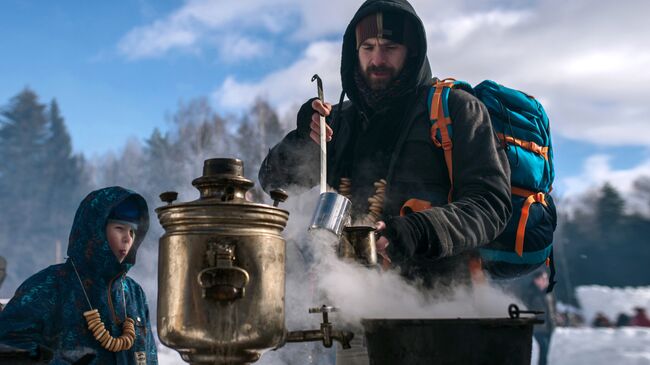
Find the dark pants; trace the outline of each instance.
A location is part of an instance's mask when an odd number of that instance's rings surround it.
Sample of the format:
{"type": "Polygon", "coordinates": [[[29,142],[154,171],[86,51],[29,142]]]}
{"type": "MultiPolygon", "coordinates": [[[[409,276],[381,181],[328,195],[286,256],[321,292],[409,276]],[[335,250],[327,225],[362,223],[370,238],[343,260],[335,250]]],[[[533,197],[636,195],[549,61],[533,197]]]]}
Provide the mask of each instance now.
{"type": "Polygon", "coordinates": [[[549,348],[550,338],[550,334],[544,333],[534,333],[534,337],[537,342],[539,346],[539,358],[538,365],[547,365],[547,356],[549,348]]]}

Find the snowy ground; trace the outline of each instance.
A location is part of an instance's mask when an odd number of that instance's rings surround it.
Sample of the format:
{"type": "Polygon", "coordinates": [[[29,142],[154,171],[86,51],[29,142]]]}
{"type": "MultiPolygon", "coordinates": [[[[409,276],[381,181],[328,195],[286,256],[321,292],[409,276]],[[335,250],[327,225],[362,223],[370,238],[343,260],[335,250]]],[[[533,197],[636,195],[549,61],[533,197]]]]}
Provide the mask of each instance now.
{"type": "MultiPolygon", "coordinates": [[[[584,328],[558,328],[552,337],[548,365],[650,365],[650,328],[625,327],[615,329],[582,327],[584,328]]],[[[582,308],[582,314],[588,324],[597,312],[602,312],[614,321],[619,313],[632,314],[632,309],[637,306],[645,307],[650,313],[650,287],[634,288],[611,288],[599,286],[587,286],[577,288],[576,293],[582,308]]],[[[161,345],[159,349],[159,365],[182,365],[186,364],[180,357],[177,352],[161,345]]],[[[533,364],[537,358],[537,354],[533,353],[533,364]]],[[[533,352],[537,351],[536,346],[533,346],[533,352]]]]}
{"type": "Polygon", "coordinates": [[[584,286],[576,288],[576,295],[581,305],[582,313],[585,319],[586,323],[591,323],[594,317],[597,312],[603,312],[613,323],[621,312],[631,316],[633,313],[633,307],[645,307],[647,312],[650,312],[650,287],[642,287],[634,288],[630,287],[624,288],[613,288],[593,285],[595,286],[584,286]]]}
{"type": "MultiPolygon", "coordinates": [[[[650,365],[650,329],[629,327],[620,329],[570,328],[559,328],[553,335],[549,357],[549,365],[650,365]]],[[[176,352],[163,346],[159,351],[159,365],[185,365],[176,352]]],[[[536,365],[537,354],[533,352],[532,361],[536,365]]],[[[536,345],[532,351],[537,351],[536,345]]]]}
{"type": "Polygon", "coordinates": [[[164,346],[160,345],[158,349],[158,361],[159,365],[184,365],[188,364],[181,359],[179,354],[175,351],[164,346]]]}
{"type": "Polygon", "coordinates": [[[549,365],[650,365],[650,328],[626,327],[621,329],[598,328],[560,328],[556,330],[552,338],[549,356],[549,365]]]}
{"type": "MultiPolygon", "coordinates": [[[[549,358],[549,365],[603,365],[607,364],[626,365],[650,365],[650,328],[627,327],[621,328],[585,328],[558,328],[552,337],[549,358]]],[[[630,288],[612,288],[600,286],[577,287],[576,294],[582,309],[582,314],[587,324],[591,323],[596,313],[601,312],[614,321],[621,312],[632,316],[634,307],[643,307],[650,312],[650,287],[630,288]]]]}
{"type": "MultiPolygon", "coordinates": [[[[581,328],[558,328],[552,337],[549,358],[549,365],[650,365],[650,328],[627,327],[616,329],[600,329],[585,327],[581,328]]],[[[632,315],[632,308],[639,306],[646,307],[650,312],[650,287],[636,288],[611,288],[599,286],[586,286],[577,288],[576,294],[581,303],[582,313],[588,324],[596,312],[602,312],[612,319],[622,312],[632,315]]],[[[162,347],[159,353],[159,365],[182,365],[186,364],[175,351],[162,347]]],[[[536,360],[537,354],[533,353],[533,364],[536,360]]],[[[536,345],[532,351],[537,351],[536,345]]]]}

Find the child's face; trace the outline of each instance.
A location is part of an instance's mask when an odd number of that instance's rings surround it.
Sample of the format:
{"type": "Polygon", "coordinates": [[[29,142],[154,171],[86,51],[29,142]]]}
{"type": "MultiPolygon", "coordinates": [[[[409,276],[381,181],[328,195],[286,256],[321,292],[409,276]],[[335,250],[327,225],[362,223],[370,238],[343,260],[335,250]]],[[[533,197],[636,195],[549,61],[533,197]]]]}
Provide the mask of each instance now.
{"type": "Polygon", "coordinates": [[[131,248],[134,242],[135,232],[131,226],[127,224],[109,222],[106,227],[106,235],[110,248],[120,263],[124,260],[131,248]]]}

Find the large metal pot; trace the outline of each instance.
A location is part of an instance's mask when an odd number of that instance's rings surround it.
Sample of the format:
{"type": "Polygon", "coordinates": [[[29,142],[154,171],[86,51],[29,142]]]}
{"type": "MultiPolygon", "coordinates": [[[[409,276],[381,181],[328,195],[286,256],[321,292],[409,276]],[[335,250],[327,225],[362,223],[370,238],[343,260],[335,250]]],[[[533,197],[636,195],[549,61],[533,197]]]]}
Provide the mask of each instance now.
{"type": "MultiPolygon", "coordinates": [[[[284,342],[285,324],[285,242],[281,234],[286,225],[290,213],[274,206],[253,203],[246,200],[246,193],[254,184],[243,176],[243,161],[236,159],[212,159],[204,162],[203,176],[191,182],[200,192],[200,198],[192,202],[173,204],[174,193],[160,195],[169,205],[155,209],[165,233],[160,239],[158,285],[158,334],[162,343],[179,351],[183,359],[193,364],[242,364],[256,361],[263,351],[280,346],[284,342]]],[[[283,201],[287,196],[280,194],[276,198],[283,201]]]]}
{"type": "Polygon", "coordinates": [[[370,365],[391,365],[398,364],[421,365],[529,365],[531,360],[533,325],[542,322],[534,318],[489,318],[485,319],[368,319],[362,320],[365,332],[370,360],[370,365]]]}

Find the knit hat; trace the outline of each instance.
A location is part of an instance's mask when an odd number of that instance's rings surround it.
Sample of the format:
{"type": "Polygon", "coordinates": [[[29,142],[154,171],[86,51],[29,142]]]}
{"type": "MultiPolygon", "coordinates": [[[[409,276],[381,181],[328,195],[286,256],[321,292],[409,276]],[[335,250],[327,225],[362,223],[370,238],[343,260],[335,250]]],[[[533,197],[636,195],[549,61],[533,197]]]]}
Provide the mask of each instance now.
{"type": "Polygon", "coordinates": [[[362,19],[357,23],[355,31],[356,37],[356,46],[357,50],[366,39],[375,37],[386,39],[405,45],[409,50],[411,54],[417,53],[416,44],[416,34],[413,24],[403,13],[397,12],[383,12],[379,12],[370,14],[362,19]]]}
{"type": "Polygon", "coordinates": [[[122,202],[112,209],[108,217],[108,222],[126,224],[130,225],[133,229],[137,229],[138,225],[140,221],[140,210],[135,200],[131,199],[127,199],[122,202]]]}

